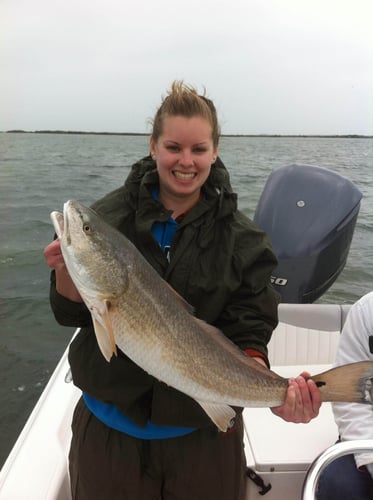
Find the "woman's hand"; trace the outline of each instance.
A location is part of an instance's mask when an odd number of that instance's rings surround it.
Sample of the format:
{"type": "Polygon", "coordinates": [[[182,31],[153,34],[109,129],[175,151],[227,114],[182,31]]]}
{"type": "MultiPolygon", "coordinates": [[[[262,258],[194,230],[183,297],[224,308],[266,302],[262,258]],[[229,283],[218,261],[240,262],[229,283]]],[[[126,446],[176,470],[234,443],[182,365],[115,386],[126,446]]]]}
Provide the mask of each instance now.
{"type": "Polygon", "coordinates": [[[57,269],[65,266],[65,264],[61,249],[60,242],[57,238],[49,244],[44,250],[44,256],[49,267],[57,270],[57,269]]]}
{"type": "Polygon", "coordinates": [[[66,298],[75,302],[83,302],[83,301],[69,274],[63,257],[59,240],[56,239],[44,248],[44,256],[49,267],[55,269],[56,275],[56,289],[58,293],[66,298]]]}
{"type": "MultiPolygon", "coordinates": [[[[285,402],[280,406],[271,408],[271,411],[276,415],[288,422],[299,423],[308,423],[314,418],[318,416],[320,407],[322,402],[321,394],[317,386],[310,378],[310,374],[307,372],[303,372],[296,378],[290,378],[285,402]]],[[[264,360],[258,357],[252,357],[258,362],[264,366],[266,366],[264,360]]]]}
{"type": "Polygon", "coordinates": [[[276,415],[288,422],[299,423],[308,423],[314,418],[318,416],[320,407],[322,402],[320,391],[314,382],[309,378],[310,374],[304,371],[299,377],[289,379],[289,383],[286,400],[283,405],[271,408],[271,411],[276,415]]]}

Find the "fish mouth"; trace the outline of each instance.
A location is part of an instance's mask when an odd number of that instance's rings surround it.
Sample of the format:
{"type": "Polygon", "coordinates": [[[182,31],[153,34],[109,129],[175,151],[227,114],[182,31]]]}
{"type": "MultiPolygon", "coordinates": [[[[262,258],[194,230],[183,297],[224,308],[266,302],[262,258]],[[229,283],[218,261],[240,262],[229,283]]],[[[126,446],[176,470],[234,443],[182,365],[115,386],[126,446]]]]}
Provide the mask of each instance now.
{"type": "Polygon", "coordinates": [[[69,245],[71,244],[71,240],[69,228],[68,205],[69,207],[70,202],[68,201],[64,204],[63,211],[63,219],[64,229],[64,233],[66,240],[66,244],[69,245]]]}
{"type": "Polygon", "coordinates": [[[66,202],[63,207],[63,213],[58,211],[54,211],[50,214],[53,225],[57,236],[60,241],[64,237],[67,245],[69,245],[71,242],[69,227],[68,208],[69,202],[66,202]]]}
{"type": "Polygon", "coordinates": [[[64,220],[64,216],[61,212],[57,211],[53,211],[50,215],[57,237],[60,239],[63,237],[65,225],[64,220]]]}

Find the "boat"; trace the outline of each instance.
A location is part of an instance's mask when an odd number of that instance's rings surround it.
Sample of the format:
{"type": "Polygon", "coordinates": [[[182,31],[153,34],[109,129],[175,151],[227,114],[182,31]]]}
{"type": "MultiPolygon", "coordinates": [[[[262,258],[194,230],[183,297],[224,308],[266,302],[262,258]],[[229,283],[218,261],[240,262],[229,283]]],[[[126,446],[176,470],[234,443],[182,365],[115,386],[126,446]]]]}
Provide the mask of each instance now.
{"type": "MultiPolygon", "coordinates": [[[[269,177],[258,205],[254,220],[267,231],[272,239],[279,263],[272,281],[283,299],[279,307],[279,323],[268,346],[271,369],[284,377],[296,376],[305,370],[314,375],[329,369],[334,361],[339,336],[350,306],[345,304],[324,304],[314,303],[337,278],[345,263],[359,209],[361,194],[348,180],[320,167],[291,165],[269,177]],[[319,211],[330,212],[330,217],[320,217],[319,211]],[[287,229],[291,220],[292,233],[287,229]],[[272,204],[272,214],[267,208],[272,204]],[[318,203],[311,202],[316,196],[318,203]]],[[[306,425],[289,423],[277,417],[267,408],[246,408],[243,413],[245,431],[244,440],[247,463],[247,500],[257,500],[264,497],[269,500],[309,500],[313,498],[318,476],[324,464],[331,460],[330,453],[323,459],[323,454],[337,446],[337,451],[332,453],[333,458],[347,452],[336,445],[338,434],[330,403],[324,403],[318,417],[306,425]]],[[[67,354],[67,347],[18,438],[0,472],[0,500],[71,500],[68,467],[68,454],[71,435],[70,426],[75,405],[82,392],[72,383],[67,354]]],[[[352,449],[373,449],[373,442],[351,443],[352,449]]]]}
{"type": "MultiPolygon", "coordinates": [[[[66,350],[26,423],[0,473],[0,500],[71,500],[68,471],[68,452],[71,435],[70,424],[74,407],[81,394],[71,381],[66,350]]],[[[252,408],[244,410],[245,448],[248,468],[247,500],[263,498],[263,490],[268,500],[299,500],[307,472],[314,459],[337,440],[338,434],[329,403],[324,403],[318,417],[306,425],[288,423],[273,415],[268,408],[252,408]]],[[[272,369],[283,376],[295,376],[305,369],[312,374],[321,372],[331,367],[333,362],[339,334],[349,308],[347,305],[321,304],[280,304],[279,309],[280,322],[269,345],[269,353],[272,369]]]]}

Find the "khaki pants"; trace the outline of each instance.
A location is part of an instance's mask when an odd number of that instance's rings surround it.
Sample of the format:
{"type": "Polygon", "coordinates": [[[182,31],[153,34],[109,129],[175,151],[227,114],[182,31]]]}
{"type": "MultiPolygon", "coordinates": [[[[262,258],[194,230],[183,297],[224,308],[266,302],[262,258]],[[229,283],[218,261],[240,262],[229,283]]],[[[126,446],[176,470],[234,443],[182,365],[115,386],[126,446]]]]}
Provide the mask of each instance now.
{"type": "Polygon", "coordinates": [[[112,429],[103,424],[90,412],[81,398],[75,410],[72,427],[73,435],[69,457],[71,485],[73,500],[243,500],[245,495],[245,477],[246,463],[243,448],[243,426],[241,416],[237,417],[236,425],[227,433],[221,433],[212,428],[198,430],[188,435],[177,438],[158,440],[140,440],[112,429]]]}

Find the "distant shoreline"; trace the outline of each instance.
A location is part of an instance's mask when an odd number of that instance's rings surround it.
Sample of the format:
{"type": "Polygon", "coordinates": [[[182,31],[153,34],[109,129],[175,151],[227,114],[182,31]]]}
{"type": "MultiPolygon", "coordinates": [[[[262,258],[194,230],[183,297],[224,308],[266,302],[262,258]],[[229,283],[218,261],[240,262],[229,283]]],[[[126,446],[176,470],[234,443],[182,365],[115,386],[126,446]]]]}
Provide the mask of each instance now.
{"type": "MultiPolygon", "coordinates": [[[[359,139],[372,139],[373,135],[360,135],[356,134],[334,135],[310,134],[222,134],[221,137],[244,137],[267,138],[336,138],[359,139]]],[[[81,135],[97,135],[120,136],[149,136],[149,133],[123,132],[101,132],[81,131],[59,130],[37,130],[33,131],[19,130],[8,130],[6,131],[0,131],[0,133],[34,134],[58,134],[81,135]]]]}

